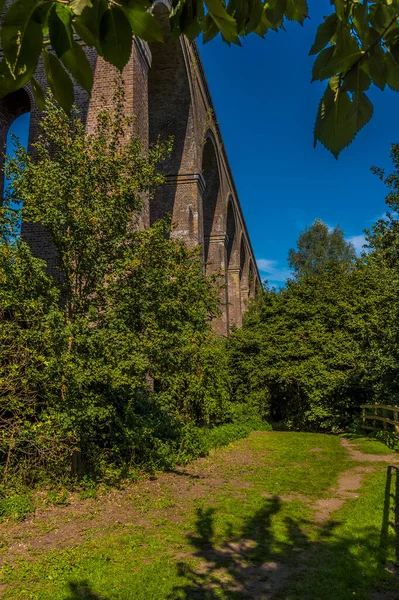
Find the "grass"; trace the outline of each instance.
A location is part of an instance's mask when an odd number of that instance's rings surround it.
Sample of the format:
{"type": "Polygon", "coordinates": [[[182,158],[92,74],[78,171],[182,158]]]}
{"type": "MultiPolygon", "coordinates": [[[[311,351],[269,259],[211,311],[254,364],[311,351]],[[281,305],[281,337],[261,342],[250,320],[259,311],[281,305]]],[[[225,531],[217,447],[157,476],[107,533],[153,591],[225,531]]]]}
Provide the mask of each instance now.
{"type": "Polygon", "coordinates": [[[395,588],[395,581],[385,568],[387,562],[395,560],[395,535],[388,523],[392,519],[388,503],[395,494],[396,472],[392,473],[391,485],[387,486],[386,466],[380,465],[368,475],[357,499],[351,499],[323,525],[315,523],[314,510],[317,499],[328,497],[340,473],[353,466],[337,437],[319,434],[273,433],[256,434],[216,451],[197,465],[189,465],[194,475],[177,476],[169,488],[159,480],[159,486],[141,492],[132,490],[131,501],[143,519],[137,518],[126,524],[116,523],[100,531],[92,530],[80,544],[39,555],[42,551],[31,552],[31,559],[3,565],[0,578],[3,599],[24,600],[138,600],[152,598],[159,600],[245,600],[263,594],[266,598],[270,584],[282,600],[342,600],[357,598],[370,600],[372,587],[385,591],[395,588]],[[193,476],[181,489],[179,482],[193,476]]]}
{"type": "Polygon", "coordinates": [[[352,433],[354,434],[346,434],[343,436],[352,441],[354,447],[364,453],[383,455],[392,454],[394,451],[389,448],[386,444],[379,440],[374,437],[373,434],[367,435],[358,434],[352,433]]]}
{"type": "Polygon", "coordinates": [[[336,600],[347,600],[355,598],[362,600],[370,600],[371,588],[378,589],[381,594],[395,588],[399,596],[399,585],[393,579],[386,567],[396,561],[396,548],[397,542],[394,529],[388,525],[392,506],[387,510],[390,492],[395,495],[394,482],[387,490],[387,474],[384,468],[378,472],[371,474],[366,478],[359,499],[349,500],[343,508],[334,514],[334,521],[319,531],[316,539],[311,545],[311,551],[306,573],[306,578],[302,573],[284,592],[284,600],[336,600]]]}

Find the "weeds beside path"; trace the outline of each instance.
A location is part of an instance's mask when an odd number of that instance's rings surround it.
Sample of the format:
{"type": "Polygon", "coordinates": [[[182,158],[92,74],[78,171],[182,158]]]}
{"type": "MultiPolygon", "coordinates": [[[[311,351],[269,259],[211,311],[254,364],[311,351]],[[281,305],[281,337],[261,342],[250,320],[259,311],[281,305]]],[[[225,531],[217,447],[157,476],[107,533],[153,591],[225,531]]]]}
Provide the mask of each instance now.
{"type": "Polygon", "coordinates": [[[128,489],[113,492],[98,500],[77,501],[66,507],[57,507],[39,513],[24,523],[0,525],[1,597],[6,599],[69,600],[190,599],[208,600],[225,599],[343,600],[357,598],[365,600],[399,598],[399,587],[393,565],[396,561],[396,532],[392,525],[398,457],[364,454],[354,441],[322,434],[258,432],[185,467],[133,485],[128,489]]]}

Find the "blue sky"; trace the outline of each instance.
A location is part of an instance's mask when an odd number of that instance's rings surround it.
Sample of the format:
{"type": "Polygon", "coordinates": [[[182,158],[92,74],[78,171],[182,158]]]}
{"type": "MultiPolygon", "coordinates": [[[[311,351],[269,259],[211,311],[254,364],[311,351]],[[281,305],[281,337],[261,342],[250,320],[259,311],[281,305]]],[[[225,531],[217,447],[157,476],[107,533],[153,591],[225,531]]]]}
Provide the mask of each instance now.
{"type": "MultiPolygon", "coordinates": [[[[307,56],[317,27],[324,15],[331,11],[329,0],[310,0],[310,18],[302,26],[289,22],[286,32],[269,32],[263,40],[253,35],[243,41],[243,47],[230,47],[216,39],[205,45],[199,44],[211,93],[257,260],[262,275],[273,285],[280,286],[289,273],[286,260],[289,248],[294,247],[300,232],[318,217],[331,226],[339,224],[359,249],[362,243],[362,232],[384,213],[385,187],[370,171],[371,164],[390,169],[389,150],[392,143],[399,142],[399,94],[388,90],[372,89],[370,95],[375,107],[374,117],[349,148],[343,151],[338,161],[320,145],[313,150],[313,126],[318,103],[325,87],[324,83],[310,83],[314,57],[307,56]]],[[[27,115],[23,115],[11,129],[23,137],[27,129],[27,115]]]]}
{"type": "Polygon", "coordinates": [[[310,83],[314,57],[307,56],[322,16],[331,13],[329,0],[310,0],[310,18],[302,26],[289,22],[286,32],[269,32],[263,40],[253,35],[243,41],[243,48],[229,47],[217,39],[199,47],[225,145],[262,277],[279,287],[288,274],[287,256],[289,248],[294,247],[300,232],[318,217],[331,226],[339,224],[359,249],[362,242],[362,232],[384,213],[385,186],[369,171],[372,164],[390,169],[389,149],[392,143],[399,142],[399,94],[387,89],[383,93],[376,88],[371,90],[370,97],[375,107],[374,118],[358,135],[353,144],[342,152],[338,162],[322,145],[313,150],[313,126],[319,100],[325,88],[325,83],[310,83]]]}

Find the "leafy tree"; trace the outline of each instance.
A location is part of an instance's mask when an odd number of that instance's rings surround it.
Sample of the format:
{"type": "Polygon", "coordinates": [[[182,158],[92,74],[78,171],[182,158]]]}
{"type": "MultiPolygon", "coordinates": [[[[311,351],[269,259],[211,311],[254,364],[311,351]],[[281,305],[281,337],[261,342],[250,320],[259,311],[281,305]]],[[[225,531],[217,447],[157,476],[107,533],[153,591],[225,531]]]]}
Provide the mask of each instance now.
{"type": "MultiPolygon", "coordinates": [[[[19,146],[15,157],[8,160],[6,171],[11,184],[3,203],[0,224],[0,250],[2,254],[0,312],[8,316],[0,328],[0,381],[5,380],[3,423],[17,423],[31,435],[27,443],[37,449],[37,431],[46,428],[46,436],[61,452],[52,473],[60,475],[72,454],[77,458],[75,468],[95,468],[101,471],[113,464],[123,469],[129,464],[151,465],[171,464],[189,427],[220,422],[229,417],[229,397],[226,362],[210,324],[219,311],[218,291],[212,279],[205,277],[200,252],[168,237],[169,225],[162,221],[145,232],[138,227],[143,195],[152,193],[162,181],[156,167],[168,153],[169,145],[155,145],[145,155],[124,114],[123,86],[116,87],[113,111],[99,113],[96,130],[89,136],[75,111],[70,117],[50,99],[32,156],[19,146]],[[32,256],[24,243],[12,241],[13,221],[21,211],[23,218],[46,228],[51,236],[57,256],[57,270],[46,273],[45,264],[32,256]]],[[[3,464],[18,464],[25,449],[9,437],[3,441],[3,464]]],[[[30,465],[37,458],[29,454],[30,465]]]]}
{"type": "Polygon", "coordinates": [[[356,412],[360,402],[365,399],[362,381],[362,354],[358,331],[364,312],[361,295],[353,280],[353,274],[337,271],[327,272],[302,277],[299,281],[289,281],[286,289],[279,292],[268,291],[252,309],[241,331],[237,331],[230,341],[230,354],[233,389],[237,400],[249,394],[250,398],[263,402],[264,410],[268,410],[275,420],[282,420],[290,427],[315,430],[335,430],[346,426],[356,412]]]}
{"type": "Polygon", "coordinates": [[[294,271],[297,277],[308,275],[317,275],[334,268],[341,268],[346,269],[353,265],[356,258],[356,254],[353,244],[345,241],[343,230],[337,226],[331,231],[328,226],[320,220],[316,218],[315,222],[300,235],[297,242],[297,250],[293,249],[289,250],[289,265],[294,271]]]}
{"type": "MultiPolygon", "coordinates": [[[[162,41],[161,29],[151,13],[152,0],[121,0],[115,3],[108,0],[13,0],[7,10],[1,25],[1,43],[4,57],[0,64],[0,95],[4,96],[30,82],[39,107],[44,104],[43,92],[34,75],[39,59],[43,59],[49,85],[60,104],[69,112],[73,103],[73,87],[70,77],[90,93],[93,79],[89,63],[75,36],[78,36],[106,60],[122,70],[131,55],[133,34],[147,42],[162,41]]],[[[337,157],[372,117],[374,107],[365,92],[373,85],[383,90],[387,85],[394,90],[399,91],[399,0],[331,0],[332,11],[319,26],[310,54],[317,55],[312,72],[312,80],[328,80],[326,90],[320,102],[315,125],[315,144],[319,141],[337,157]]],[[[240,44],[240,39],[252,33],[263,36],[270,30],[283,30],[286,19],[303,24],[308,17],[307,0],[227,0],[173,0],[170,15],[171,30],[174,36],[185,35],[191,40],[202,33],[204,40],[209,41],[220,33],[226,43],[240,44]]],[[[7,1],[0,0],[0,15],[7,1]]]]}

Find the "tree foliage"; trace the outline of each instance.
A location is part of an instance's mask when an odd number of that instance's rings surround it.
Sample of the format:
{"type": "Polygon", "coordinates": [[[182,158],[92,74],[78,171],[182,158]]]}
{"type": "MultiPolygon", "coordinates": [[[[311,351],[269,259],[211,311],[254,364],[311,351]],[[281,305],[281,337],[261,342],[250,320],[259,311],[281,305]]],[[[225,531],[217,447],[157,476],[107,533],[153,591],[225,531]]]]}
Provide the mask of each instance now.
{"type": "MultiPolygon", "coordinates": [[[[161,28],[151,12],[152,0],[67,0],[13,0],[5,12],[0,29],[3,58],[0,64],[0,96],[4,96],[30,82],[39,107],[43,106],[44,98],[43,91],[34,76],[38,61],[42,58],[50,88],[57,100],[68,112],[71,108],[74,100],[73,80],[90,93],[94,81],[89,62],[78,40],[95,49],[97,53],[120,70],[127,64],[132,50],[132,35],[136,36],[147,42],[162,41],[161,28]]],[[[319,26],[309,54],[316,55],[311,80],[328,80],[327,86],[318,108],[314,132],[315,145],[319,140],[336,158],[373,116],[373,106],[366,93],[373,84],[382,90],[387,86],[394,90],[399,91],[399,0],[331,0],[332,10],[319,26]]],[[[173,0],[170,15],[171,32],[176,37],[184,34],[190,41],[202,33],[204,41],[209,41],[219,34],[226,43],[240,44],[240,39],[252,33],[263,37],[269,30],[278,31],[283,29],[286,21],[295,21],[303,25],[309,15],[307,0],[200,0],[173,0]]],[[[0,0],[0,15],[6,1],[0,0]]]]}
{"type": "Polygon", "coordinates": [[[70,471],[71,457],[75,458],[74,469],[103,471],[111,465],[122,470],[131,465],[152,467],[172,464],[193,427],[220,423],[229,419],[230,403],[226,359],[210,325],[219,311],[218,290],[213,279],[205,277],[200,250],[190,250],[181,242],[169,238],[169,224],[163,220],[146,231],[138,227],[144,193],[149,196],[162,181],[156,167],[169,152],[169,145],[155,145],[145,154],[124,115],[123,86],[117,86],[112,113],[105,110],[99,114],[95,131],[88,135],[76,111],[69,117],[51,100],[47,103],[40,134],[30,156],[21,146],[7,163],[6,172],[11,184],[2,205],[0,224],[0,454],[3,479],[16,473],[27,481],[44,474],[58,478],[70,471]],[[57,258],[55,267],[33,257],[25,243],[12,235],[22,212],[22,218],[45,229],[50,234],[57,258]]]}
{"type": "Polygon", "coordinates": [[[293,249],[290,250],[288,260],[290,266],[294,271],[297,277],[311,274],[316,275],[335,268],[347,269],[355,262],[356,256],[354,245],[344,239],[344,234],[341,228],[337,226],[330,230],[328,226],[320,220],[316,218],[315,222],[300,235],[297,242],[297,250],[293,249]]]}

